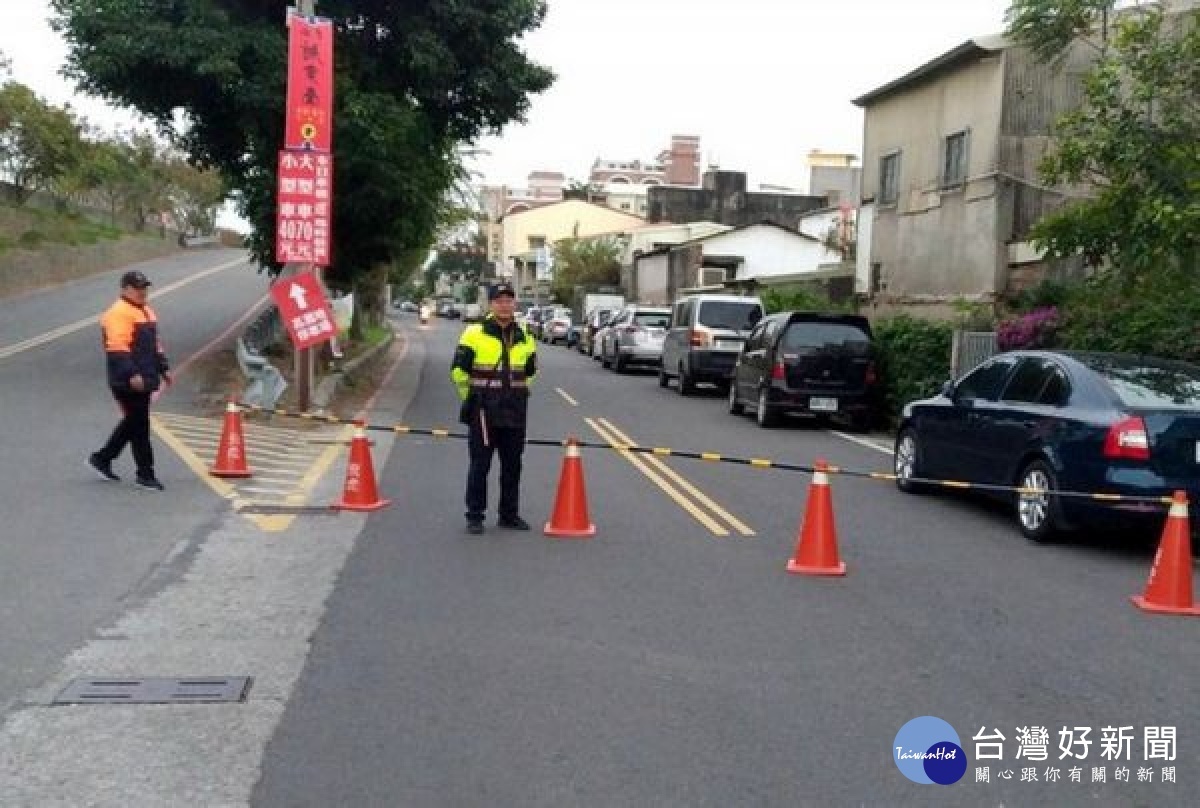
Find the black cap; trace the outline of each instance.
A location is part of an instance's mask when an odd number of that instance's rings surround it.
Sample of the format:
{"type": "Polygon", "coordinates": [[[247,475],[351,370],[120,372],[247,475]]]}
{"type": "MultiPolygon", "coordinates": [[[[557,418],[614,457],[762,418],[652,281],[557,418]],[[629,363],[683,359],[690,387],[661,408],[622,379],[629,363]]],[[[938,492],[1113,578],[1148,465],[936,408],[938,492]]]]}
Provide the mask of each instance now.
{"type": "Polygon", "coordinates": [[[123,274],[121,278],[120,284],[122,288],[129,287],[143,289],[152,285],[150,281],[141,271],[130,271],[123,274]]]}
{"type": "Polygon", "coordinates": [[[506,282],[500,282],[490,286],[488,290],[488,297],[489,301],[495,300],[499,297],[503,296],[516,297],[515,291],[512,285],[506,282]]]}

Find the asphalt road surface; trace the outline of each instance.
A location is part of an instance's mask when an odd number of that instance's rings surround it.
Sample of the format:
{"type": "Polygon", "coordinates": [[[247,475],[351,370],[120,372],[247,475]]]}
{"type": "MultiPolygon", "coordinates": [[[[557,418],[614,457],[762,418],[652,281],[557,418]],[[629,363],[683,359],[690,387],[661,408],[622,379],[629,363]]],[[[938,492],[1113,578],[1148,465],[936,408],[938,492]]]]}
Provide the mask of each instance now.
{"type": "MultiPolygon", "coordinates": [[[[461,440],[398,437],[379,479],[393,506],[369,518],[332,593],[299,683],[268,746],[253,804],[264,806],[389,805],[1074,805],[1194,804],[1200,757],[1200,708],[1195,697],[1200,621],[1144,615],[1127,600],[1144,585],[1151,554],[1144,542],[1089,536],[1057,546],[1034,546],[1019,536],[1007,511],[958,496],[909,497],[885,483],[835,476],[833,496],[845,578],[821,579],[787,575],[810,480],[801,474],[675,459],[635,464],[611,449],[584,452],[588,502],[599,533],[590,541],[556,540],[489,527],[483,538],[464,535],[461,499],[466,458],[461,440]],[[951,787],[910,783],[893,761],[899,728],[919,716],[936,716],[952,726],[969,760],[964,777],[951,787]],[[1115,759],[1101,736],[1130,736],[1115,759]],[[1170,749],[1151,740],[1167,726],[1177,733],[1170,749]]],[[[858,442],[800,423],[769,431],[728,415],[719,393],[687,399],[657,386],[651,374],[618,376],[571,351],[546,347],[531,413],[530,436],[558,440],[567,435],[802,463],[821,457],[849,469],[888,470],[885,435],[858,442]]],[[[439,321],[411,337],[426,349],[415,397],[402,418],[411,425],[447,425],[457,412],[447,374],[458,323],[439,321]]],[[[538,528],[548,517],[563,458],[557,449],[531,447],[526,454],[523,513],[538,528]]]]}

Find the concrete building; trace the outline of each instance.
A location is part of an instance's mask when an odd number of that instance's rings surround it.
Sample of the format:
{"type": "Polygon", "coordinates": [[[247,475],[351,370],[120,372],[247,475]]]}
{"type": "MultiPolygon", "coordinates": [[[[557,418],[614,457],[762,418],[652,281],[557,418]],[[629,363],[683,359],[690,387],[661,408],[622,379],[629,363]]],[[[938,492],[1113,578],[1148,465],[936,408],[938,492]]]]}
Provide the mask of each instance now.
{"type": "Polygon", "coordinates": [[[500,274],[512,278],[521,293],[531,293],[535,288],[535,281],[548,281],[550,266],[547,259],[555,243],[568,238],[581,238],[605,234],[617,234],[634,230],[645,223],[642,218],[614,210],[608,207],[576,199],[568,199],[562,201],[505,215],[499,222],[500,247],[496,253],[501,257],[497,269],[500,274]]]}
{"type": "Polygon", "coordinates": [[[920,307],[932,316],[953,315],[956,301],[991,303],[1052,273],[1072,273],[1072,264],[1050,267],[1028,241],[1031,226],[1080,190],[1043,188],[1036,168],[1050,147],[1055,122],[1066,112],[1081,105],[1084,78],[1097,53],[1088,43],[1076,43],[1055,66],[1041,63],[1027,50],[998,36],[970,39],[909,73],[854,100],[864,111],[864,166],[858,240],[857,291],[877,308],[920,307]]]}
{"type": "Polygon", "coordinates": [[[682,292],[700,289],[754,289],[781,281],[825,280],[835,275],[845,278],[847,292],[852,284],[852,270],[841,266],[841,255],[827,248],[817,239],[780,225],[768,222],[748,225],[658,248],[637,256],[633,263],[631,291],[638,301],[656,304],[671,304],[682,292]]]}
{"type": "Polygon", "coordinates": [[[861,196],[861,186],[862,170],[858,163],[857,155],[842,153],[828,153],[813,149],[809,154],[807,160],[809,171],[809,195],[826,197],[831,206],[846,204],[856,207],[861,196]]]}
{"type": "Polygon", "coordinates": [[[597,158],[593,164],[588,180],[590,184],[607,189],[623,186],[651,186],[667,184],[686,186],[697,186],[700,181],[700,137],[690,135],[673,135],[670,147],[659,154],[656,160],[645,161],[638,159],[628,160],[597,158]]]}
{"type": "Polygon", "coordinates": [[[771,222],[797,230],[803,213],[828,206],[825,197],[794,193],[770,193],[747,191],[747,175],[742,172],[712,170],[704,174],[702,188],[687,188],[671,186],[652,187],[647,190],[649,198],[647,220],[651,223],[685,223],[697,221],[710,221],[735,227],[764,222],[771,222]]]}

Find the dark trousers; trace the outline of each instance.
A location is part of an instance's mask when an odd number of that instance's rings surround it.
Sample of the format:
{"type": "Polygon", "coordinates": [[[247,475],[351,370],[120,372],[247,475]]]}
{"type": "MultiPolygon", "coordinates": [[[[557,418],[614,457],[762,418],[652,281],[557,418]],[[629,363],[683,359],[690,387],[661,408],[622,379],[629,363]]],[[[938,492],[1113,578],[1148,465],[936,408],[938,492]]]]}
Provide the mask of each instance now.
{"type": "Polygon", "coordinates": [[[106,445],[97,453],[100,459],[110,463],[118,457],[128,443],[131,446],[138,476],[154,476],[154,460],[150,437],[150,410],[151,394],[131,391],[121,391],[113,389],[112,392],[124,415],[113,431],[106,445]]]}
{"type": "Polygon", "coordinates": [[[516,518],[519,514],[519,488],[525,437],[525,427],[510,428],[489,426],[488,433],[489,445],[485,445],[479,421],[475,419],[470,426],[468,440],[470,464],[468,472],[466,492],[466,518],[471,521],[482,521],[487,508],[487,495],[488,475],[491,467],[493,452],[498,452],[500,460],[500,498],[498,510],[501,519],[516,518]]]}

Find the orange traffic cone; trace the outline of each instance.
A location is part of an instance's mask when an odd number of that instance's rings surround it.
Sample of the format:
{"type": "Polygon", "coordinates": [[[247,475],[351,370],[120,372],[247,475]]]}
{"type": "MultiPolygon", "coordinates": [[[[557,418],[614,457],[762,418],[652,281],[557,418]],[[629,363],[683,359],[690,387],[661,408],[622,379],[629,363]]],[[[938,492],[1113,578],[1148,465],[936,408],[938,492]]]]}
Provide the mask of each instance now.
{"type": "Polygon", "coordinates": [[[577,440],[569,437],[567,444],[551,520],[545,526],[544,531],[545,535],[560,538],[589,538],[595,535],[596,527],[590,521],[587,504],[581,456],[577,440]]]}
{"type": "Polygon", "coordinates": [[[369,444],[365,434],[365,422],[355,421],[355,433],[352,439],[346,473],[342,500],[334,504],[333,508],[356,511],[372,511],[381,509],[390,504],[390,500],[381,499],[378,493],[369,444]]]}
{"type": "Polygon", "coordinates": [[[1174,496],[1152,568],[1143,594],[1131,597],[1136,606],[1146,611],[1170,614],[1200,616],[1200,610],[1193,601],[1192,564],[1188,500],[1185,492],[1177,491],[1174,496]]]}
{"type": "Polygon", "coordinates": [[[222,431],[220,438],[215,465],[209,469],[211,475],[223,478],[251,478],[252,473],[247,464],[240,408],[232,398],[227,403],[222,431]]]}
{"type": "Polygon", "coordinates": [[[809,492],[806,510],[794,557],[788,563],[786,568],[789,573],[822,576],[845,576],[846,566],[839,558],[831,493],[825,460],[817,460],[809,492]]]}

